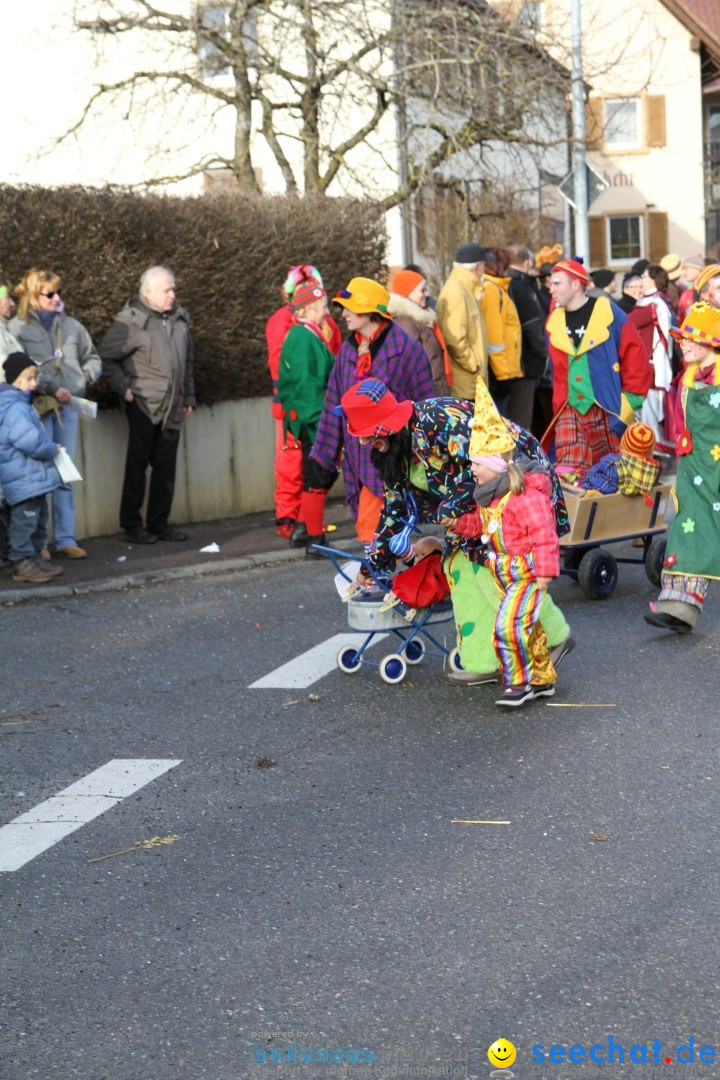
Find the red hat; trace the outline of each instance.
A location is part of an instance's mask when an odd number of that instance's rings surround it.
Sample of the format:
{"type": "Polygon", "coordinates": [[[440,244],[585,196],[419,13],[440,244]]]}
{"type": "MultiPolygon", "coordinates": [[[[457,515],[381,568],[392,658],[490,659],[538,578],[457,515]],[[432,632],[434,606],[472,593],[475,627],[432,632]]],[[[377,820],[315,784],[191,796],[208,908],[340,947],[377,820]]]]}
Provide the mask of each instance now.
{"type": "Polygon", "coordinates": [[[399,403],[384,383],[376,379],[369,378],[353,386],[343,395],[340,406],[336,406],[334,412],[346,416],[349,433],[357,437],[369,437],[395,434],[406,425],[413,411],[413,404],[410,399],[399,403]]]}
{"type": "Polygon", "coordinates": [[[326,291],[322,288],[314,278],[310,278],[295,285],[294,291],[291,299],[292,309],[295,311],[299,309],[310,305],[327,295],[326,291]]]}
{"type": "Polygon", "coordinates": [[[423,283],[424,279],[422,275],[414,271],[408,270],[400,270],[390,281],[389,286],[392,292],[407,298],[417,287],[423,283]]]}
{"type": "Polygon", "coordinates": [[[580,281],[583,285],[587,286],[591,283],[587,270],[578,258],[561,260],[553,266],[553,272],[560,271],[575,279],[580,281]]]}

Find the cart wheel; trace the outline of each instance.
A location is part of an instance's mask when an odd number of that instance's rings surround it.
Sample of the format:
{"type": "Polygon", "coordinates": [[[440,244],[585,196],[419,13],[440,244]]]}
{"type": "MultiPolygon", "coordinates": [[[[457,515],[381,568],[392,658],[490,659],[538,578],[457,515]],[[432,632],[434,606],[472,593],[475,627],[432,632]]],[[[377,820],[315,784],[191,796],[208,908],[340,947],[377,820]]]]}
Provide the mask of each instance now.
{"type": "Polygon", "coordinates": [[[666,549],[666,536],[661,536],[654,539],[651,543],[646,555],[645,564],[645,569],[646,575],[651,584],[659,588],[661,584],[661,575],[666,549]]]}
{"type": "Polygon", "coordinates": [[[403,654],[408,664],[419,664],[422,660],[425,654],[426,649],[425,642],[421,639],[415,636],[407,645],[403,654]]]}
{"type": "Polygon", "coordinates": [[[342,647],[337,655],[337,665],[344,673],[354,673],[358,671],[362,665],[362,661],[353,645],[342,647]]]}
{"type": "Polygon", "coordinates": [[[379,664],[379,672],[382,679],[389,684],[395,684],[399,683],[404,679],[407,672],[407,663],[403,656],[396,654],[390,654],[382,659],[379,664]]]}
{"type": "Polygon", "coordinates": [[[613,555],[604,549],[598,548],[586,553],[580,563],[578,570],[578,582],[585,593],[590,599],[599,600],[609,597],[616,587],[618,575],[617,563],[613,555]]]}
{"type": "Polygon", "coordinates": [[[461,663],[459,649],[455,647],[448,653],[448,665],[451,672],[456,672],[463,671],[464,669],[461,663]]]}

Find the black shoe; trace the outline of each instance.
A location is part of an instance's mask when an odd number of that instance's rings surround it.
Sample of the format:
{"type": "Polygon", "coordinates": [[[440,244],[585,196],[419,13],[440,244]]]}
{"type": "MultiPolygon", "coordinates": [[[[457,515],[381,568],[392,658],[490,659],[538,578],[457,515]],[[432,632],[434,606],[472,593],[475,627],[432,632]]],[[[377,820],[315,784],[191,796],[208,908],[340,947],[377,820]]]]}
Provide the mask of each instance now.
{"type": "Polygon", "coordinates": [[[644,614],[645,621],[654,626],[673,631],[680,634],[686,634],[692,632],[692,626],[673,616],[664,612],[653,612],[644,614]]]}
{"type": "Polygon", "coordinates": [[[131,529],[126,530],[126,535],[127,539],[136,544],[155,544],[158,540],[158,536],[148,531],[140,525],[131,529]]]}
{"type": "Polygon", "coordinates": [[[187,541],[188,537],[188,534],[169,525],[166,525],[155,534],[158,539],[164,541],[174,541],[178,542],[187,541]]]}
{"type": "Polygon", "coordinates": [[[307,529],[305,522],[300,521],[296,523],[289,540],[289,546],[293,548],[300,548],[307,547],[309,540],[307,529]]]}
{"type": "Polygon", "coordinates": [[[496,700],[495,705],[506,707],[518,707],[527,702],[539,697],[554,697],[555,689],[554,684],[521,684],[516,686],[510,686],[505,689],[501,698],[496,700]]]}
{"type": "Polygon", "coordinates": [[[324,546],[332,546],[327,543],[327,541],[324,533],[318,536],[307,536],[307,544],[305,554],[307,558],[323,559],[326,557],[324,553],[313,550],[312,545],[318,544],[324,546]]]}

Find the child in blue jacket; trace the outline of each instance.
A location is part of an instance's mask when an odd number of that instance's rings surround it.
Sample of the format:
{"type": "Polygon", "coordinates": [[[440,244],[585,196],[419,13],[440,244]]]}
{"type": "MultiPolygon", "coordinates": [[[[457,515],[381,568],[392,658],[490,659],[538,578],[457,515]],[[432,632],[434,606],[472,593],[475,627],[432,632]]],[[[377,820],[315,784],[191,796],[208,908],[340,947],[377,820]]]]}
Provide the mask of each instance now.
{"type": "Polygon", "coordinates": [[[61,447],[46,437],[42,424],[31,403],[31,394],[37,384],[38,368],[24,352],[14,352],[7,357],[4,364],[5,382],[0,383],[0,486],[11,511],[9,534],[10,558],[14,564],[13,580],[37,584],[47,583],[63,571],[39,558],[48,515],[46,494],[61,486],[62,482],[53,460],[61,447]]]}

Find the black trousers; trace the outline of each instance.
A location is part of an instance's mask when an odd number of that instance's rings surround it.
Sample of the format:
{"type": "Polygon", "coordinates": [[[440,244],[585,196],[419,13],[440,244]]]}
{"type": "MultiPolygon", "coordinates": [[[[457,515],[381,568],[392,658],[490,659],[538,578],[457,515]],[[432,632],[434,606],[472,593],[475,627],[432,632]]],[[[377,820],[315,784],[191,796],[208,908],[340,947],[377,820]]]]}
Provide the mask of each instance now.
{"type": "Polygon", "coordinates": [[[120,509],[120,524],[123,529],[132,529],[142,525],[141,510],[145,495],[147,466],[151,467],[151,474],[147,510],[147,529],[151,532],[158,532],[167,526],[173,500],[179,439],[179,430],[163,430],[161,425],[152,423],[134,401],[127,403],[126,411],[129,428],[129,436],[120,509]]]}

